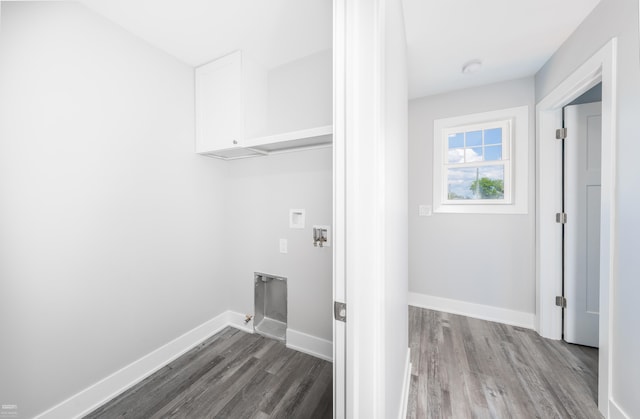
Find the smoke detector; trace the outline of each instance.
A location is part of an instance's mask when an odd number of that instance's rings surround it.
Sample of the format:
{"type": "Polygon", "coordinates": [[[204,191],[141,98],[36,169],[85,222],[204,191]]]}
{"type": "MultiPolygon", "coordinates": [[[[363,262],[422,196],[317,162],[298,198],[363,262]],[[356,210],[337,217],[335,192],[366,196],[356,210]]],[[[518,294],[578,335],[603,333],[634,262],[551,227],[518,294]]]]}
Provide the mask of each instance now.
{"type": "Polygon", "coordinates": [[[482,61],[479,59],[475,59],[466,63],[462,66],[462,70],[461,70],[463,74],[469,74],[477,72],[481,69],[482,65],[482,61]]]}

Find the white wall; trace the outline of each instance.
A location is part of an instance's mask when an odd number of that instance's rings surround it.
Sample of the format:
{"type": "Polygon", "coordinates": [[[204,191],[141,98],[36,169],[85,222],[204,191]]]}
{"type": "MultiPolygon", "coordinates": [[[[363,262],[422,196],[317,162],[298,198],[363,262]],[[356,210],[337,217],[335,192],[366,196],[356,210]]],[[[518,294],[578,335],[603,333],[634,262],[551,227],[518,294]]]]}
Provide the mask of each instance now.
{"type": "Polygon", "coordinates": [[[276,134],[310,128],[331,125],[333,119],[332,108],[332,50],[325,50],[272,69],[268,73],[268,134],[276,134]]]}
{"type": "Polygon", "coordinates": [[[249,314],[254,314],[254,296],[253,273],[257,271],[287,277],[288,281],[288,328],[327,340],[332,341],[332,248],[313,247],[312,225],[332,225],[332,148],[319,149],[227,162],[229,173],[224,238],[226,273],[228,281],[226,291],[231,310],[249,314]],[[306,224],[304,229],[289,229],[289,209],[306,209],[306,224]],[[279,253],[279,242],[281,238],[288,241],[288,254],[279,253]]]}
{"type": "MultiPolygon", "coordinates": [[[[231,310],[248,314],[254,314],[254,297],[253,272],[263,272],[288,277],[288,329],[332,342],[332,248],[313,247],[312,225],[332,225],[332,148],[320,149],[228,162],[225,229],[226,276],[229,282],[228,291],[231,310]],[[289,229],[289,209],[306,209],[306,224],[304,229],[289,229]],[[282,254],[279,250],[279,239],[288,240],[288,254],[282,254]]],[[[326,50],[269,70],[268,75],[268,135],[332,124],[332,52],[326,50]]]]}
{"type": "Polygon", "coordinates": [[[611,303],[613,324],[611,345],[612,365],[612,400],[631,418],[640,417],[640,400],[637,396],[640,385],[640,335],[636,332],[640,314],[640,284],[638,280],[637,245],[640,234],[640,225],[637,221],[637,215],[640,211],[640,199],[637,192],[637,185],[640,174],[635,157],[640,154],[640,131],[637,120],[640,109],[640,90],[638,6],[638,0],[603,0],[590,15],[536,75],[536,100],[540,101],[570,74],[613,37],[618,37],[617,66],[617,164],[615,202],[617,209],[614,231],[615,243],[615,255],[613,283],[614,290],[611,303]]]}
{"type": "Polygon", "coordinates": [[[193,70],[147,45],[115,25],[73,3],[45,2],[3,2],[0,65],[0,297],[0,404],[17,404],[20,417],[32,417],[228,308],[222,271],[221,215],[224,190],[222,162],[198,156],[194,153],[193,98],[193,70]]]}
{"type": "MultiPolygon", "coordinates": [[[[332,225],[332,148],[320,149],[228,162],[228,192],[226,201],[227,215],[225,221],[227,264],[231,306],[234,311],[250,314],[254,313],[253,273],[257,271],[288,277],[288,328],[332,342],[332,249],[313,247],[312,225],[332,225]],[[289,209],[306,209],[306,227],[302,230],[289,228],[289,209]],[[279,253],[279,242],[281,238],[288,240],[288,254],[279,253]]],[[[267,135],[278,134],[332,124],[332,50],[325,50],[268,70],[267,135]]]]}
{"type": "MultiPolygon", "coordinates": [[[[535,240],[534,187],[534,79],[526,78],[412,100],[409,104],[409,292],[529,313],[535,313],[535,271],[534,244],[535,240]],[[418,217],[418,205],[423,204],[432,205],[433,159],[433,126],[436,119],[504,109],[524,105],[529,106],[529,138],[522,143],[529,151],[529,213],[524,215],[468,214],[434,214],[429,217],[418,217]]],[[[522,139],[516,139],[519,147],[522,139]]]]}
{"type": "Polygon", "coordinates": [[[408,102],[407,55],[403,13],[401,2],[386,1],[385,7],[384,66],[384,109],[383,113],[385,134],[384,149],[384,186],[385,190],[384,211],[385,222],[384,305],[384,327],[385,395],[386,401],[384,418],[400,417],[398,413],[402,411],[407,396],[408,386],[405,375],[408,352],[408,308],[407,301],[408,279],[408,179],[407,167],[408,163],[408,102]]]}

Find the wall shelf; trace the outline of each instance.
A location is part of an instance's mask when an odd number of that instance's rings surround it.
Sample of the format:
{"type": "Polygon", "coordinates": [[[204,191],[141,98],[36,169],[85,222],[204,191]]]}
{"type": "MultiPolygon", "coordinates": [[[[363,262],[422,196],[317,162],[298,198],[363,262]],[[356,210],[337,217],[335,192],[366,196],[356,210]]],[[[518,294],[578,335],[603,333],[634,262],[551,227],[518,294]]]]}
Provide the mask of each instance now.
{"type": "Polygon", "coordinates": [[[232,160],[251,157],[256,157],[266,155],[328,147],[332,145],[333,133],[333,129],[332,125],[318,127],[254,138],[244,141],[242,147],[235,147],[227,149],[213,151],[201,154],[226,160],[232,160]]]}
{"type": "Polygon", "coordinates": [[[331,124],[326,126],[318,127],[279,134],[251,139],[245,141],[245,147],[268,153],[272,153],[312,148],[331,145],[332,141],[333,128],[331,124]]]}
{"type": "Polygon", "coordinates": [[[202,155],[227,160],[231,160],[319,148],[330,147],[333,139],[332,114],[332,54],[330,50],[319,52],[273,69],[267,70],[239,50],[195,69],[196,117],[196,152],[202,155]]]}

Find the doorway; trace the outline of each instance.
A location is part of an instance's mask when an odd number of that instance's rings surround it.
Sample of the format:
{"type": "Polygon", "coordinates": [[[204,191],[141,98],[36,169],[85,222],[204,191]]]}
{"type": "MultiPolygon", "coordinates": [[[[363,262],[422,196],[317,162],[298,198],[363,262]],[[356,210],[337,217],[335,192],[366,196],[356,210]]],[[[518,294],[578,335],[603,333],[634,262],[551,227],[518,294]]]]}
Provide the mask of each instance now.
{"type": "Polygon", "coordinates": [[[600,243],[599,270],[600,274],[599,301],[598,406],[601,413],[608,418],[611,389],[611,317],[609,313],[610,300],[615,283],[614,268],[615,223],[616,107],[616,63],[617,39],[613,38],[536,105],[537,128],[536,137],[536,310],[536,329],[541,336],[557,340],[562,339],[562,304],[556,305],[557,297],[562,296],[563,249],[562,230],[557,221],[558,214],[562,212],[562,143],[556,139],[556,130],[562,126],[562,109],[598,83],[602,83],[602,121],[600,232],[600,243]]]}

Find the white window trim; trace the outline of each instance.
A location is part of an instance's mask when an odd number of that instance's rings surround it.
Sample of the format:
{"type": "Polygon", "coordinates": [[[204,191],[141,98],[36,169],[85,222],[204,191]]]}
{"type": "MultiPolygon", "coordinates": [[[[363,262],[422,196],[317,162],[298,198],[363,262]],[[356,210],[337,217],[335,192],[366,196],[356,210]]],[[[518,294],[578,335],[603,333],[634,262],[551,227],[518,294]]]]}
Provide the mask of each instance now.
{"type": "MultiPolygon", "coordinates": [[[[469,213],[492,214],[528,214],[528,182],[529,116],[529,106],[522,106],[495,111],[460,116],[435,120],[433,138],[433,203],[434,213],[469,213]],[[498,122],[510,119],[511,128],[510,132],[511,138],[509,149],[510,156],[509,161],[511,175],[509,179],[505,179],[505,200],[467,201],[468,202],[447,200],[444,171],[446,167],[444,156],[445,151],[443,136],[446,131],[455,127],[478,125],[493,121],[498,122]]],[[[506,161],[496,162],[501,164],[506,161]]]]}

